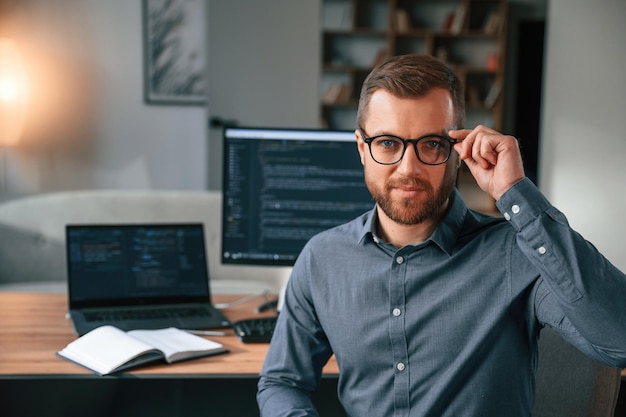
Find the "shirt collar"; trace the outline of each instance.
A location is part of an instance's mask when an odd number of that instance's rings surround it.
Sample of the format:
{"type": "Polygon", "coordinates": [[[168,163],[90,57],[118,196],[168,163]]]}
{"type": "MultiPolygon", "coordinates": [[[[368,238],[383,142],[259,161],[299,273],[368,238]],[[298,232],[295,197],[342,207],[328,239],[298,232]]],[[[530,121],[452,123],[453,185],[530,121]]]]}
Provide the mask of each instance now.
{"type": "Polygon", "coordinates": [[[376,228],[375,226],[378,220],[377,209],[377,205],[376,204],[366,217],[358,234],[358,244],[365,244],[366,240],[377,241],[376,232],[376,228]]]}
{"type": "Polygon", "coordinates": [[[429,239],[439,246],[444,251],[449,255],[451,255],[454,249],[467,215],[468,209],[461,197],[459,191],[455,188],[450,196],[449,204],[449,208],[442,221],[433,234],[429,239]]]}
{"type": "MultiPolygon", "coordinates": [[[[468,210],[456,187],[450,195],[450,201],[448,210],[439,226],[428,240],[434,243],[449,255],[451,255],[461,231],[461,228],[465,220],[468,210]]],[[[378,240],[376,234],[376,226],[378,219],[377,211],[375,206],[366,218],[359,234],[359,244],[364,244],[367,238],[375,242],[378,240]]]]}

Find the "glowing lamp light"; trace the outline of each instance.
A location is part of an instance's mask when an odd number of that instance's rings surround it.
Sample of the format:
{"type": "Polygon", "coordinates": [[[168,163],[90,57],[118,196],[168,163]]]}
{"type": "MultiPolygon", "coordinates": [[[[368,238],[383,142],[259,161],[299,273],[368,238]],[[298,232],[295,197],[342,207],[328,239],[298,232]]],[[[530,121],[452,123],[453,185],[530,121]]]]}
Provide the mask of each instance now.
{"type": "Polygon", "coordinates": [[[8,39],[0,38],[0,146],[14,146],[19,142],[25,123],[28,91],[27,90],[27,79],[25,67],[15,42],[8,39]]]}

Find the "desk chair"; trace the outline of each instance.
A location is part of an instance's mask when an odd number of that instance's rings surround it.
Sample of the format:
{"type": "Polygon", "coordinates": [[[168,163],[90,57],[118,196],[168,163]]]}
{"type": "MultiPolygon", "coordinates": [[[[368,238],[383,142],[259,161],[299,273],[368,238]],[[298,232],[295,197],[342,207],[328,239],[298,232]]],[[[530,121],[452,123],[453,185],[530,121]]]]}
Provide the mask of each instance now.
{"type": "Polygon", "coordinates": [[[603,365],[589,358],[567,343],[553,330],[549,328],[543,328],[539,344],[539,360],[536,378],[536,400],[533,412],[533,417],[613,417],[620,386],[620,370],[603,365]]]}

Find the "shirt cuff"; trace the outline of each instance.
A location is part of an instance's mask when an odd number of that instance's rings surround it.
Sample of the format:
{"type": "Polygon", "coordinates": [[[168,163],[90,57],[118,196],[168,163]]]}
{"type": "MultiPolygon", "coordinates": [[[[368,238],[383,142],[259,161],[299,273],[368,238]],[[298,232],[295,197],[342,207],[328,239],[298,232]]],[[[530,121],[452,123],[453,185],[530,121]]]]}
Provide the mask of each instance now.
{"type": "Polygon", "coordinates": [[[542,213],[552,206],[530,179],[525,178],[519,181],[506,191],[496,203],[497,208],[503,215],[506,220],[518,231],[538,217],[542,213]]]}

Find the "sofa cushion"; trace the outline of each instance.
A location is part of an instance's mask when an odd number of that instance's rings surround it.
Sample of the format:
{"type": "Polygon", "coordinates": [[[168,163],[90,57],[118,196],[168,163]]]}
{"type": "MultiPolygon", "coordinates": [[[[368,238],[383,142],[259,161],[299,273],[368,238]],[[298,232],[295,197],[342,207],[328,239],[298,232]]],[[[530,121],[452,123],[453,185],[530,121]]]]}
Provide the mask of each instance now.
{"type": "Polygon", "coordinates": [[[0,284],[39,282],[65,282],[67,273],[65,249],[65,225],[72,223],[132,223],[203,222],[205,229],[211,283],[225,279],[232,286],[249,283],[277,291],[286,280],[291,268],[263,268],[226,266],[220,264],[221,202],[221,193],[217,191],[175,191],[90,190],[59,192],[35,195],[6,201],[0,205],[0,284]]]}

